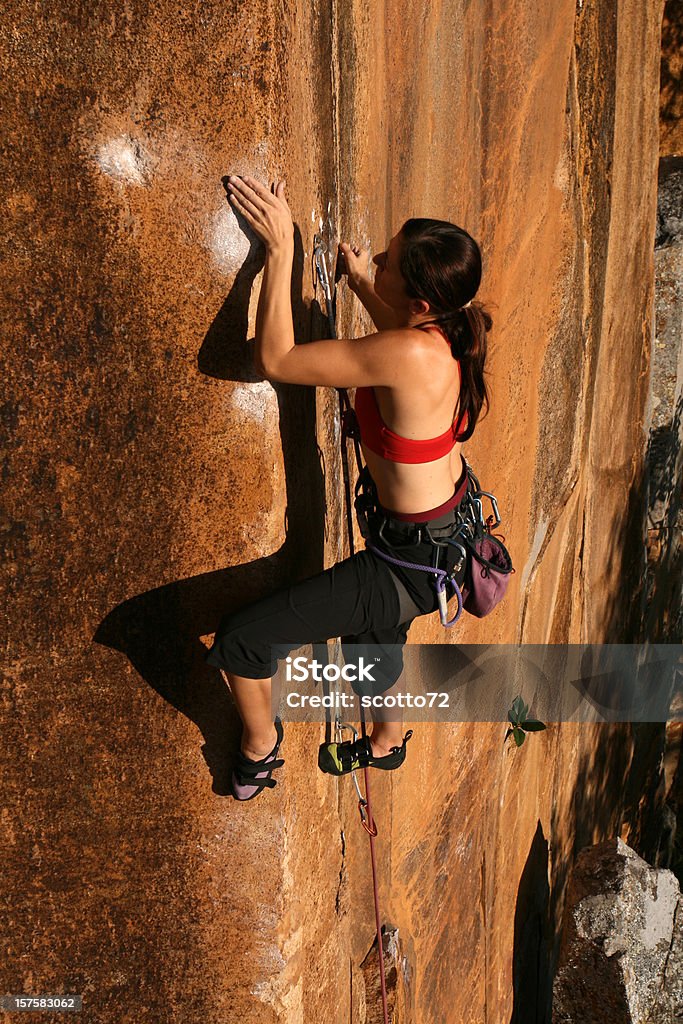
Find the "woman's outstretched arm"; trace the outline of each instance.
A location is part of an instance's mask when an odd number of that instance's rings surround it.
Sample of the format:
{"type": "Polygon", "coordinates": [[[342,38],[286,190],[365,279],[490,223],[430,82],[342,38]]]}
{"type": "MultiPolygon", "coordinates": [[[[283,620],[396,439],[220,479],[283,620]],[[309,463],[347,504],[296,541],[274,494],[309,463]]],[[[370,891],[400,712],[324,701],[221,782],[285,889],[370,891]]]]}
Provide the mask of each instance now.
{"type": "Polygon", "coordinates": [[[408,346],[402,330],[399,335],[402,360],[396,361],[397,329],[390,309],[376,296],[371,278],[354,267],[351,276],[359,289],[359,296],[382,333],[354,341],[339,339],[295,345],[291,301],[291,284],[293,253],[293,222],[282,182],[275,183],[271,193],[253,177],[229,176],[228,187],[231,204],[242,214],[264,243],[266,251],[265,265],[256,318],[254,365],[268,378],[285,382],[340,387],[376,385],[395,386],[408,369],[411,358],[419,359],[419,349],[422,339],[413,339],[408,346]]]}
{"type": "Polygon", "coordinates": [[[294,250],[292,215],[285,196],[283,180],[274,184],[272,192],[251,176],[229,176],[228,181],[229,198],[234,208],[241,213],[263,242],[266,250],[265,264],[256,318],[254,364],[262,372],[271,361],[275,363],[291,349],[295,344],[291,300],[291,281],[294,250]]]}

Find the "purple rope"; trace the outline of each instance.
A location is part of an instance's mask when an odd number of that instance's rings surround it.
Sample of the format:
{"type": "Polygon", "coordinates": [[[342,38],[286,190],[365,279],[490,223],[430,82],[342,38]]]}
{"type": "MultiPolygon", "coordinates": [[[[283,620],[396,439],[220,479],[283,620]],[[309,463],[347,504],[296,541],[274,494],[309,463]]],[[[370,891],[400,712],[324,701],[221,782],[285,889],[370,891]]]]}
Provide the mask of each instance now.
{"type": "Polygon", "coordinates": [[[441,623],[444,627],[449,628],[455,625],[462,612],[462,595],[459,587],[455,580],[451,580],[454,587],[458,602],[458,609],[453,619],[449,621],[447,617],[447,599],[445,589],[445,580],[448,574],[445,570],[432,567],[428,567],[418,563],[412,563],[392,557],[383,552],[374,545],[366,541],[366,548],[374,552],[378,557],[403,567],[429,572],[437,576],[436,587],[441,623]]]}

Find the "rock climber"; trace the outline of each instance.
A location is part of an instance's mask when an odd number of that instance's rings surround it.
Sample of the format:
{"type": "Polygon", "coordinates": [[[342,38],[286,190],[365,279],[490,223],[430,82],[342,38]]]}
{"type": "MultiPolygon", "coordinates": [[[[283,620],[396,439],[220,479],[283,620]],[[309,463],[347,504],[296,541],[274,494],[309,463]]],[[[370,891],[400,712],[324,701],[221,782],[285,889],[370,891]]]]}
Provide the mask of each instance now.
{"type": "MultiPolygon", "coordinates": [[[[382,523],[382,542],[401,559],[433,566],[434,545],[416,531],[426,522],[434,536],[450,527],[468,483],[461,447],[471,436],[489,395],[484,375],[491,316],[480,302],[473,301],[482,280],[481,249],[467,231],[447,221],[411,217],[372,260],[376,268],[374,282],[367,270],[370,252],[340,242],[340,265],[349,285],[371,317],[377,331],[358,339],[330,339],[295,345],[290,289],[294,249],[294,227],[283,180],[267,187],[251,176],[231,176],[226,180],[230,204],[265,244],[265,261],[256,322],[254,365],[270,381],[355,389],[355,408],[364,456],[378,506],[370,521],[374,541],[382,523]]],[[[206,661],[224,671],[244,727],[232,779],[233,796],[244,801],[277,784],[271,773],[285,762],[278,756],[283,737],[282,722],[271,710],[271,682],[278,660],[304,644],[340,637],[343,644],[404,645],[413,618],[435,612],[438,598],[429,573],[390,565],[371,551],[363,550],[312,577],[284,588],[222,617],[206,661]]],[[[374,718],[372,734],[350,743],[329,746],[328,771],[338,775],[366,766],[392,770],[404,763],[407,736],[401,739],[401,723],[374,718]]],[[[380,684],[384,691],[394,684],[403,666],[396,664],[380,684]]]]}

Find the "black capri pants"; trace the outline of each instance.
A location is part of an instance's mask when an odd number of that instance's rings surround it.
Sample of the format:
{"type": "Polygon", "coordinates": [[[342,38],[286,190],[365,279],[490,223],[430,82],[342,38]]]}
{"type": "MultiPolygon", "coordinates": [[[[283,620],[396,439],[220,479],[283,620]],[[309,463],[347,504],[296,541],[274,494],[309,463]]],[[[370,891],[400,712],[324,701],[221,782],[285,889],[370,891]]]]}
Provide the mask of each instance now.
{"type": "MultiPolygon", "coordinates": [[[[353,662],[362,653],[359,645],[372,645],[374,656],[382,646],[373,684],[364,681],[352,684],[356,693],[374,695],[385,692],[397,681],[403,669],[402,649],[414,617],[434,612],[438,607],[434,573],[391,565],[366,548],[314,576],[273,593],[223,617],[206,658],[209,664],[247,678],[260,679],[273,677],[277,670],[277,662],[301,646],[340,637],[343,651],[353,662]],[[354,645],[353,652],[345,652],[345,645],[354,645]]],[[[427,566],[433,566],[434,546],[426,539],[414,544],[401,524],[394,530],[386,523],[381,539],[377,533],[383,517],[378,511],[370,518],[371,542],[394,557],[427,566]]],[[[428,522],[431,528],[442,528],[453,522],[457,511],[453,510],[428,522]]],[[[440,568],[452,569],[456,557],[454,547],[449,547],[448,563],[438,562],[440,568]]],[[[460,587],[466,574],[464,565],[454,578],[460,587]]]]}

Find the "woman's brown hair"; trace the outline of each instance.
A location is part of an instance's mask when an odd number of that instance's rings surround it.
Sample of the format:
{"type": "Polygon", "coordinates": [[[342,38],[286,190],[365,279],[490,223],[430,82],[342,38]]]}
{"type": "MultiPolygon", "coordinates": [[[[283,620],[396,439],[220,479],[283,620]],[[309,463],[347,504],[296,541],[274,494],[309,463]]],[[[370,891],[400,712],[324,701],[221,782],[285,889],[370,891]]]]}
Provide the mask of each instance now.
{"type": "Polygon", "coordinates": [[[489,391],[484,376],[487,351],[487,335],[493,324],[491,316],[480,302],[474,302],[466,309],[461,308],[478,292],[482,274],[482,261],[479,246],[467,231],[447,221],[424,218],[411,218],[405,222],[400,232],[401,242],[400,268],[408,297],[428,301],[434,318],[419,325],[435,324],[444,330],[450,342],[453,356],[460,361],[461,387],[458,406],[459,421],[467,414],[467,427],[460,440],[467,440],[471,436],[484,405],[489,408],[489,391]]]}

